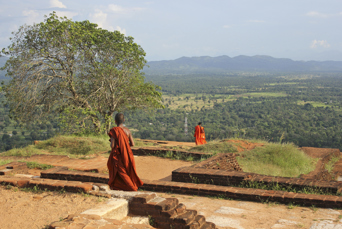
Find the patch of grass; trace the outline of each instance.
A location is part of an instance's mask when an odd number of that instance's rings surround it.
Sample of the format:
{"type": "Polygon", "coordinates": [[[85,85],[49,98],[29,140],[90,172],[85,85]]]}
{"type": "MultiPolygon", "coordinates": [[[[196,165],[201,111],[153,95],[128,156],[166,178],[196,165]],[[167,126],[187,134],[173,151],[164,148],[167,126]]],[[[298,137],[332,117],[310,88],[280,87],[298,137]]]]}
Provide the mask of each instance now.
{"type": "Polygon", "coordinates": [[[288,209],[295,209],[293,208],[298,207],[292,203],[289,203],[288,205],[288,209]]]}
{"type": "Polygon", "coordinates": [[[253,93],[248,93],[237,95],[235,96],[242,97],[247,97],[245,98],[252,97],[283,97],[287,96],[287,94],[282,92],[251,92],[253,93]]]}
{"type": "Polygon", "coordinates": [[[258,147],[248,152],[237,158],[238,162],[243,170],[245,172],[249,172],[266,175],[288,177],[297,177],[301,174],[306,174],[314,170],[315,166],[317,162],[317,159],[313,159],[308,156],[303,152],[297,148],[294,144],[288,143],[284,144],[274,143],[268,143],[262,147],[258,147]]]}
{"type": "Polygon", "coordinates": [[[24,188],[20,188],[20,190],[26,192],[38,193],[42,193],[45,191],[41,189],[37,186],[35,186],[31,188],[26,187],[24,188]]]}
{"type": "Polygon", "coordinates": [[[155,221],[155,219],[150,215],[148,215],[149,221],[149,223],[152,227],[154,225],[155,221]]]}
{"type": "Polygon", "coordinates": [[[189,151],[196,152],[201,152],[214,154],[221,153],[233,153],[237,152],[237,148],[231,143],[230,142],[214,140],[215,141],[211,141],[206,144],[202,145],[200,145],[190,148],[189,151]]]}
{"type": "Polygon", "coordinates": [[[58,136],[48,140],[40,142],[36,147],[36,148],[47,151],[53,153],[69,155],[82,155],[82,156],[86,155],[93,154],[109,150],[109,146],[108,137],[100,136],[89,136],[85,137],[81,136],[58,136]]]}
{"type": "Polygon", "coordinates": [[[13,161],[11,160],[6,160],[0,159],[0,166],[3,165],[7,164],[13,161]]]}
{"type": "Polygon", "coordinates": [[[278,183],[274,182],[275,183],[268,183],[252,181],[242,181],[238,187],[247,188],[270,190],[281,191],[299,193],[307,194],[328,195],[340,195],[337,193],[332,193],[331,190],[327,189],[323,189],[318,187],[299,187],[295,188],[291,186],[287,185],[282,185],[278,183]]]}
{"type": "Polygon", "coordinates": [[[313,205],[309,208],[315,213],[316,213],[318,209],[318,208],[315,207],[315,205],[313,205]]]}
{"type": "Polygon", "coordinates": [[[134,140],[135,146],[136,147],[152,146],[155,146],[155,143],[144,141],[145,140],[135,138],[134,140]]]}
{"type": "Polygon", "coordinates": [[[31,169],[35,169],[46,170],[54,167],[54,166],[46,164],[41,164],[36,162],[32,162],[20,161],[21,162],[26,162],[27,167],[31,169]]]}
{"type": "Polygon", "coordinates": [[[328,170],[329,173],[331,173],[334,167],[335,163],[339,161],[340,157],[335,157],[335,156],[331,158],[328,163],[325,164],[325,169],[328,170]]]}
{"type": "Polygon", "coordinates": [[[14,149],[1,153],[1,156],[10,156],[27,157],[38,154],[49,154],[67,155],[72,158],[75,157],[83,157],[90,154],[95,154],[106,151],[110,149],[108,137],[104,135],[96,136],[86,136],[73,135],[69,136],[57,136],[47,140],[39,142],[37,145],[30,145],[26,147],[14,149]]]}
{"type": "Polygon", "coordinates": [[[27,157],[38,154],[45,154],[47,153],[42,150],[38,149],[33,145],[30,145],[23,148],[18,148],[12,149],[8,151],[1,153],[1,156],[12,156],[23,157],[27,157]]]}

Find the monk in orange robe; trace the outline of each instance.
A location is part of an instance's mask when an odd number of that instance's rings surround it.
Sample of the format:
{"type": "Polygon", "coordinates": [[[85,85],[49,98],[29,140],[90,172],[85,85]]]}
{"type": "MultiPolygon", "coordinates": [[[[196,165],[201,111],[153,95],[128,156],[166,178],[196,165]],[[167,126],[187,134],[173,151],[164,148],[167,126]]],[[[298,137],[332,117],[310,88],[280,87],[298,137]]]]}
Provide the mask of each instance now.
{"type": "Polygon", "coordinates": [[[200,145],[205,144],[207,143],[205,137],[204,127],[201,126],[201,122],[199,122],[197,126],[195,128],[195,134],[194,134],[196,145],[200,145]]]}
{"type": "Polygon", "coordinates": [[[123,126],[124,119],[124,115],[122,113],[118,113],[115,117],[115,122],[117,125],[117,127],[113,127],[108,134],[110,137],[112,151],[108,159],[107,166],[109,170],[109,180],[108,184],[112,190],[137,191],[139,187],[143,185],[143,182],[139,178],[137,174],[136,169],[134,158],[132,151],[130,147],[134,145],[133,137],[129,129],[123,126]]]}

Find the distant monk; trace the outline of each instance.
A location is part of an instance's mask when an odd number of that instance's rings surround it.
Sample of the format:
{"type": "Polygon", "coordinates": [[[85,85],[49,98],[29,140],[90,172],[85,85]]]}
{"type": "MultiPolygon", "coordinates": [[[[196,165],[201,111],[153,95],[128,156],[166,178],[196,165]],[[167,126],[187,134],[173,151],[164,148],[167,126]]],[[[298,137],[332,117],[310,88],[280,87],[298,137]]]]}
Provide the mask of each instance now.
{"type": "Polygon", "coordinates": [[[207,143],[205,139],[205,136],[204,127],[201,126],[201,122],[199,122],[197,126],[195,128],[195,134],[194,134],[196,145],[200,145],[205,144],[207,143]]]}
{"type": "Polygon", "coordinates": [[[143,182],[139,178],[136,172],[134,157],[130,146],[134,146],[134,142],[131,133],[129,129],[123,126],[124,121],[124,116],[121,112],[115,115],[115,122],[117,125],[117,127],[113,127],[108,134],[110,136],[111,146],[111,153],[108,159],[107,166],[109,170],[109,180],[108,184],[110,188],[116,190],[133,191],[137,191],[139,187],[143,185],[143,182]]]}

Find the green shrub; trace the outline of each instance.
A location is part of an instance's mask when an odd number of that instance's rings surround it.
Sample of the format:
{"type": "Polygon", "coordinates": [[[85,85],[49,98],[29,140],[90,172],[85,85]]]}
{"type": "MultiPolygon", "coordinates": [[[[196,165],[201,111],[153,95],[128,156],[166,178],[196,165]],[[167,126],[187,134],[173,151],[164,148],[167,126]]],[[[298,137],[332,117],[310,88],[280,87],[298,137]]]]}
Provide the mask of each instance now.
{"type": "Polygon", "coordinates": [[[262,147],[258,147],[250,151],[246,151],[239,157],[237,159],[240,165],[244,172],[251,172],[261,174],[274,176],[293,177],[297,177],[301,174],[306,174],[314,170],[318,159],[312,159],[302,151],[298,149],[298,147],[291,143],[284,144],[274,143],[268,143],[262,147]]]}
{"type": "Polygon", "coordinates": [[[94,137],[96,136],[92,136],[86,137],[78,136],[72,135],[74,136],[58,136],[42,142],[35,146],[36,148],[50,152],[59,154],[84,155],[92,154],[96,153],[110,150],[109,142],[108,137],[100,136],[94,137]]]}
{"type": "Polygon", "coordinates": [[[13,161],[11,160],[6,160],[0,159],[0,166],[3,165],[7,164],[13,161]]]}
{"type": "Polygon", "coordinates": [[[36,162],[26,162],[27,167],[31,169],[37,169],[46,170],[54,167],[55,166],[45,164],[41,164],[36,162]]]}

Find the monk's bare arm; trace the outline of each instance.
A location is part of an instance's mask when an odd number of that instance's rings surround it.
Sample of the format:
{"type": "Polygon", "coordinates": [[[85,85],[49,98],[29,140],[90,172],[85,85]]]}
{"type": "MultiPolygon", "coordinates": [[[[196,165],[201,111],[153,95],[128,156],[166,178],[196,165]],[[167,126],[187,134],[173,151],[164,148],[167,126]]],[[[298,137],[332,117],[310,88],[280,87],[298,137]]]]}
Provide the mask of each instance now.
{"type": "Polygon", "coordinates": [[[115,144],[115,139],[112,137],[111,136],[111,140],[110,147],[113,148],[114,148],[115,144]]]}
{"type": "Polygon", "coordinates": [[[134,146],[135,145],[134,142],[133,138],[131,133],[129,133],[129,136],[130,146],[134,146]]]}

